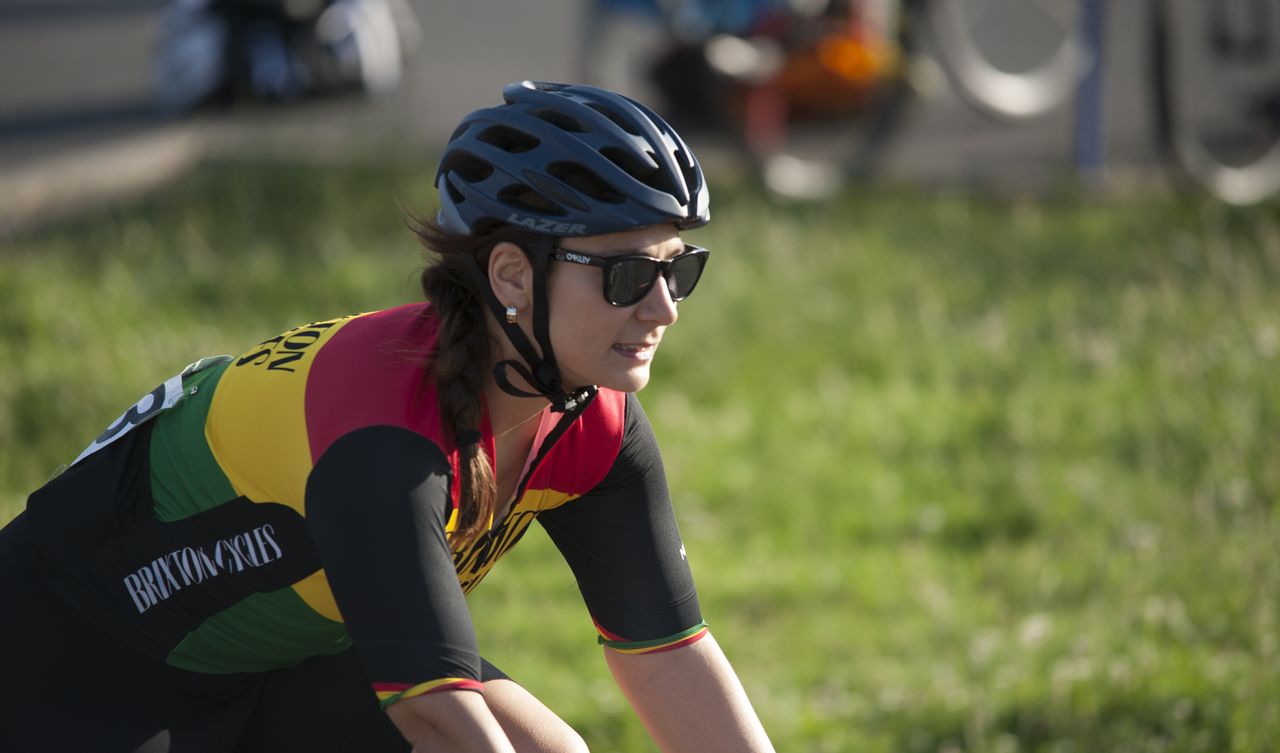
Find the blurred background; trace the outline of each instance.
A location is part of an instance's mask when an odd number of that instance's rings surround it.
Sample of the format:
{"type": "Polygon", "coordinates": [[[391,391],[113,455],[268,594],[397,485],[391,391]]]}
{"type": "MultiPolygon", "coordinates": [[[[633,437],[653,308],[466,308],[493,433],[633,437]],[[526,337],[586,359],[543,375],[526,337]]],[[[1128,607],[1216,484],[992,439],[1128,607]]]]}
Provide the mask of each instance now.
{"type": "MultiPolygon", "coordinates": [[[[202,354],[233,353],[302,321],[412,301],[423,256],[404,227],[403,212],[433,212],[435,155],[464,114],[499,101],[502,84],[523,79],[592,81],[640,97],[679,127],[711,179],[713,222],[690,239],[715,250],[708,276],[665,342],[643,400],[658,434],[704,610],[781,750],[928,753],[1126,751],[1268,752],[1280,749],[1280,384],[1280,4],[1273,0],[740,0],[734,1],[0,0],[0,521],[139,395],[202,354]]],[[[483,652],[575,725],[595,750],[653,750],[605,671],[571,576],[545,538],[534,532],[471,598],[483,652]]]]}
{"type": "Polygon", "coordinates": [[[436,147],[464,113],[496,101],[501,84],[525,78],[598,83],[640,97],[684,128],[695,149],[723,172],[749,158],[751,170],[782,196],[825,196],[851,176],[930,186],[1039,189],[1084,177],[1092,188],[1125,190],[1178,178],[1192,169],[1205,182],[1213,168],[1252,167],[1251,175],[1227,177],[1249,185],[1216,193],[1249,204],[1275,190],[1280,177],[1275,81],[1280,77],[1280,12],[1272,0],[1237,0],[1205,6],[1194,0],[789,0],[552,0],[536,3],[359,0],[3,0],[0,9],[0,209],[6,222],[93,194],[162,179],[209,149],[323,155],[377,152],[421,155],[436,147]]]}

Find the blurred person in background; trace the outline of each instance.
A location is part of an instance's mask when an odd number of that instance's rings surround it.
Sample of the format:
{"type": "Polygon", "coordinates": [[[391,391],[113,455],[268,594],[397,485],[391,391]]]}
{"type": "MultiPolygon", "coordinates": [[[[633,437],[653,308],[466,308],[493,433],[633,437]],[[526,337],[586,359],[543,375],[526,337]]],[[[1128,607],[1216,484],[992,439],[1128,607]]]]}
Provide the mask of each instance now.
{"type": "Polygon", "coordinates": [[[707,188],[699,164],[679,136],[655,113],[629,99],[597,88],[525,82],[505,87],[503,104],[467,115],[448,143],[436,177],[441,209],[433,220],[414,220],[415,231],[435,257],[421,277],[426,302],[298,326],[232,357],[202,358],[142,398],[55,478],[31,495],[26,510],[0,532],[0,593],[8,702],[0,706],[0,750],[184,751],[585,751],[581,737],[530,693],[480,656],[464,596],[537,519],[559,548],[577,580],[612,675],[662,751],[772,751],[771,744],[729,662],[707,630],[672,509],[658,445],[635,393],[646,385],[661,338],[701,276],[710,252],[683,242],[679,234],[709,220],[707,188]]]}
{"type": "Polygon", "coordinates": [[[207,104],[229,105],[244,99],[278,103],[343,92],[360,92],[377,96],[393,91],[403,78],[406,62],[420,43],[420,30],[406,0],[171,0],[162,17],[152,73],[155,100],[161,110],[178,115],[207,104]]]}

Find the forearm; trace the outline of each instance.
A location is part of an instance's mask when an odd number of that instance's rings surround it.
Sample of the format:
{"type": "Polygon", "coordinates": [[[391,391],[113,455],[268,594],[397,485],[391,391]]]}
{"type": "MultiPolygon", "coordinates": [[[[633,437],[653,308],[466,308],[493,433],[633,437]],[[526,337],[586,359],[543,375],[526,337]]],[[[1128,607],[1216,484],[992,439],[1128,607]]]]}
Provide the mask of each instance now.
{"type": "Polygon", "coordinates": [[[414,751],[456,751],[460,753],[514,753],[514,749],[486,704],[482,694],[470,691],[444,691],[398,701],[387,708],[388,715],[404,737],[414,745],[414,751]]]}
{"type": "Polygon", "coordinates": [[[712,636],[708,635],[691,645],[664,653],[631,655],[605,650],[607,662],[618,684],[654,740],[664,753],[766,753],[774,749],[733,669],[712,636]]]}

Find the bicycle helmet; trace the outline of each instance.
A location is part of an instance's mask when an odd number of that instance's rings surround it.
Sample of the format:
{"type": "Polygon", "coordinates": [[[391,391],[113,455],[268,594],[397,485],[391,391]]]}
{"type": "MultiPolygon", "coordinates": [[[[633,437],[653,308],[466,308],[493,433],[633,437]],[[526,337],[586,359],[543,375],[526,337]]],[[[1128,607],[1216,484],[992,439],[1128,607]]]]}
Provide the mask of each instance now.
{"type": "Polygon", "coordinates": [[[481,234],[494,224],[516,224],[537,233],[557,236],[601,234],[668,222],[683,230],[700,226],[709,220],[708,196],[701,168],[687,146],[667,123],[649,109],[627,97],[591,86],[525,81],[503,87],[504,104],[468,114],[448,142],[436,179],[441,201],[440,220],[448,230],[468,235],[481,234]]]}
{"type": "Polygon", "coordinates": [[[517,325],[506,323],[502,304],[493,293],[479,259],[473,271],[474,280],[505,334],[527,364],[506,360],[495,366],[494,375],[503,391],[520,396],[542,395],[551,401],[554,410],[569,411],[584,407],[594,393],[593,386],[567,392],[561,382],[549,336],[546,273],[555,238],[611,233],[660,224],[673,224],[680,230],[700,227],[709,220],[708,193],[699,163],[677,133],[657,114],[630,98],[592,86],[525,81],[503,87],[504,105],[478,110],[465,117],[447,143],[436,177],[441,206],[437,221],[446,230],[464,235],[483,235],[499,225],[521,226],[539,238],[525,250],[534,268],[534,334],[541,350],[541,358],[517,325]],[[516,370],[537,393],[515,388],[506,375],[507,367],[516,370]]]}

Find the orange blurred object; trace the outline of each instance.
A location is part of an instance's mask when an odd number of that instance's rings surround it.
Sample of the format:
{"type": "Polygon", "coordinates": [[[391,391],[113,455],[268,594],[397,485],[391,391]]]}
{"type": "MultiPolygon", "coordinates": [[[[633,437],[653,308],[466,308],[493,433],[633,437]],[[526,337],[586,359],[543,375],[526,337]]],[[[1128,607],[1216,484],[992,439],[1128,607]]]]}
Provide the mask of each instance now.
{"type": "Polygon", "coordinates": [[[865,106],[880,84],[897,72],[897,50],[882,39],[863,39],[847,32],[827,34],[814,47],[791,51],[776,79],[794,116],[821,116],[847,113],[865,106]]]}

